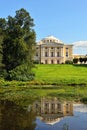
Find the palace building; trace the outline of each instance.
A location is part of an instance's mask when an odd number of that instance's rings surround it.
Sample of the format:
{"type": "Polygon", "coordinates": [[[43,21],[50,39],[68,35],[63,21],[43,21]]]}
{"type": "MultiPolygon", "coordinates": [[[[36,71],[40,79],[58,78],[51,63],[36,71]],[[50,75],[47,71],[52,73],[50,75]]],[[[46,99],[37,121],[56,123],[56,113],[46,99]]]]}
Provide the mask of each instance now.
{"type": "Polygon", "coordinates": [[[68,60],[72,61],[73,59],[73,45],[69,44],[65,44],[61,41],[53,36],[49,36],[45,38],[38,42],[36,46],[36,54],[34,58],[34,60],[40,62],[38,63],[49,64],[59,64],[66,63],[64,62],[68,60]]]}

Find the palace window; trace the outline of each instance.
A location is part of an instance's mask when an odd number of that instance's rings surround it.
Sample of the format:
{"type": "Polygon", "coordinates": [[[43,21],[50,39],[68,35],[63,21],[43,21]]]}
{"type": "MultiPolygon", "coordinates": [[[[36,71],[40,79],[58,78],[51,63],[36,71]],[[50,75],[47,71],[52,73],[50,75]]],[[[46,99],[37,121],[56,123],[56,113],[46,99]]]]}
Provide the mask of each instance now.
{"type": "Polygon", "coordinates": [[[59,64],[59,60],[57,60],[57,64],[59,64]]]}
{"type": "Polygon", "coordinates": [[[46,41],[49,42],[49,40],[46,41]]]}
{"type": "Polygon", "coordinates": [[[46,110],[49,106],[49,103],[45,103],[45,108],[46,110]]]}
{"type": "Polygon", "coordinates": [[[46,59],[45,62],[46,65],[48,63],[46,59]]]}
{"type": "Polygon", "coordinates": [[[51,62],[52,65],[54,63],[52,59],[51,62]]]}
{"type": "Polygon", "coordinates": [[[54,52],[51,52],[51,56],[52,58],[54,54],[52,53],[54,52]]]}
{"type": "Polygon", "coordinates": [[[60,110],[61,109],[61,105],[59,104],[57,104],[57,108],[60,110]]]}
{"type": "Polygon", "coordinates": [[[51,108],[54,109],[55,108],[55,104],[51,104],[51,108]]]}
{"type": "Polygon", "coordinates": [[[60,52],[57,52],[57,56],[58,58],[60,54],[58,53],[60,52]]]}
{"type": "Polygon", "coordinates": [[[50,48],[53,49],[53,47],[50,48]]]}
{"type": "Polygon", "coordinates": [[[47,57],[47,52],[45,52],[45,57],[47,57]]]}
{"type": "Polygon", "coordinates": [[[47,47],[44,48],[47,49],[47,47]]]}
{"type": "Polygon", "coordinates": [[[68,52],[66,52],[66,57],[68,57],[68,52]]]}

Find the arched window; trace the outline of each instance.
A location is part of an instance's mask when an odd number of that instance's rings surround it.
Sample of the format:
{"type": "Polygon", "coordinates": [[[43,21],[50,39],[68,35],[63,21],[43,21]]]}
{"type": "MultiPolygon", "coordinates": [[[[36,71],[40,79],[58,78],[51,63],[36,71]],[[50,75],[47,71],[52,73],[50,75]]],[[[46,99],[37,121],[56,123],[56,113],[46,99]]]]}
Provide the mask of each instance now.
{"type": "Polygon", "coordinates": [[[46,65],[48,63],[46,59],[45,62],[46,65]]]}
{"type": "Polygon", "coordinates": [[[52,59],[51,62],[52,65],[54,63],[52,59]]]}
{"type": "Polygon", "coordinates": [[[57,64],[59,64],[59,60],[57,60],[57,64]]]}

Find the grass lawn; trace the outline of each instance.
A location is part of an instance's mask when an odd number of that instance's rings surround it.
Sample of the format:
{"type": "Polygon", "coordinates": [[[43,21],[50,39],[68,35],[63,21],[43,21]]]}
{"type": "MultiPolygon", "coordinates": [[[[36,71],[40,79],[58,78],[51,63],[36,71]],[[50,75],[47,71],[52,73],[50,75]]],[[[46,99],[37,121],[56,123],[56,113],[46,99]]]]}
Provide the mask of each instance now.
{"type": "Polygon", "coordinates": [[[58,85],[63,84],[67,84],[68,86],[68,84],[72,85],[74,84],[78,84],[82,85],[81,84],[85,85],[86,84],[87,86],[87,65],[69,65],[63,64],[59,65],[49,64],[51,65],[45,64],[46,65],[42,64],[40,64],[36,65],[36,68],[34,69],[36,77],[35,78],[36,81],[43,82],[43,85],[45,81],[46,84],[60,84],[58,85]]]}

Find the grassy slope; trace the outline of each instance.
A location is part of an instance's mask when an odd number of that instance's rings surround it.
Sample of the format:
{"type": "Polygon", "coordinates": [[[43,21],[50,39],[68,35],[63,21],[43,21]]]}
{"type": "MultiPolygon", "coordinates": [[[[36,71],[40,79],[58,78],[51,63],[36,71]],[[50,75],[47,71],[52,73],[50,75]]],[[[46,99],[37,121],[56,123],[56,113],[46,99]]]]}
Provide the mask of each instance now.
{"type": "Polygon", "coordinates": [[[61,83],[66,84],[75,84],[73,83],[78,84],[87,84],[87,65],[63,65],[65,64],[61,65],[52,65],[54,64],[50,65],[46,65],[40,64],[42,65],[36,65],[36,69],[34,69],[36,76],[36,80],[40,81],[44,81],[46,83],[52,84],[50,83],[57,84],[63,84],[61,83]]]}

